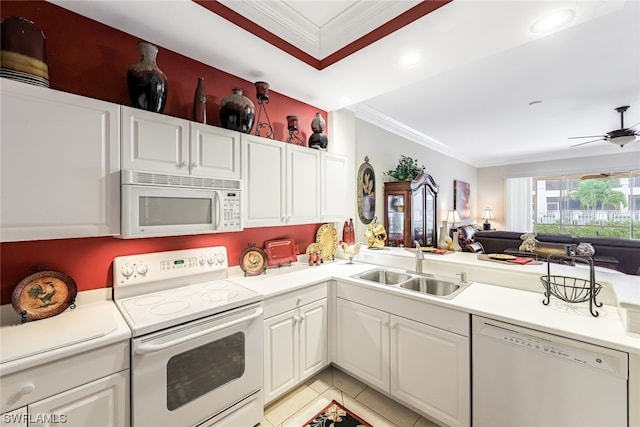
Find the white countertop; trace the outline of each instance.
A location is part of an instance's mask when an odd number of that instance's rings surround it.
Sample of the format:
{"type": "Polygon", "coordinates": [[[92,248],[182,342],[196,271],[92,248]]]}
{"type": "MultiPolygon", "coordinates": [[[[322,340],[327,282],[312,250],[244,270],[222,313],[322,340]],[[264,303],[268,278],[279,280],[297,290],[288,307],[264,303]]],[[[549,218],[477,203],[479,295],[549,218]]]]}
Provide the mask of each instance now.
{"type": "Polygon", "coordinates": [[[111,298],[111,288],[79,292],[76,299],[76,308],[67,310],[55,316],[22,324],[11,304],[0,306],[0,317],[1,321],[0,334],[2,342],[0,349],[0,376],[9,374],[21,370],[108,345],[127,340],[131,337],[131,332],[111,298]]]}
{"type": "MultiPolygon", "coordinates": [[[[542,265],[507,265],[478,260],[474,253],[457,253],[448,255],[425,255],[424,272],[456,278],[455,272],[467,271],[467,281],[474,282],[459,294],[450,300],[384,285],[370,284],[350,276],[374,268],[373,264],[358,262],[350,265],[344,260],[338,260],[313,267],[300,263],[278,269],[268,269],[265,275],[245,277],[239,268],[231,268],[229,272],[231,280],[263,294],[265,299],[304,287],[334,279],[364,286],[372,286],[384,292],[400,293],[406,297],[512,323],[571,338],[632,353],[640,354],[640,335],[626,331],[615,302],[616,294],[621,288],[623,297],[633,301],[640,293],[640,277],[597,271],[596,281],[605,282],[613,288],[604,305],[596,310],[601,314],[596,318],[589,313],[588,303],[574,304],[569,305],[552,297],[550,306],[543,305],[543,289],[538,277],[547,273],[546,262],[542,265]]],[[[376,264],[404,270],[413,270],[415,263],[414,255],[405,249],[392,248],[387,251],[376,251],[374,255],[365,253],[359,257],[376,264]]],[[[552,274],[588,277],[588,269],[553,264],[552,274]]]]}

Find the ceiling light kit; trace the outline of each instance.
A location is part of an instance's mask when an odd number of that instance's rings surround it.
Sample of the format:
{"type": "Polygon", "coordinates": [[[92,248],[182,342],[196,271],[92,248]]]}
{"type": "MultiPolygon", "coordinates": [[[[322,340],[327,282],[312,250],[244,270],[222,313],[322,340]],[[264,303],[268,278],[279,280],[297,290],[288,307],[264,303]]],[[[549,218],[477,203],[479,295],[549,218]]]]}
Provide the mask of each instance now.
{"type": "Polygon", "coordinates": [[[421,57],[420,53],[416,52],[409,52],[402,55],[399,60],[399,64],[405,66],[411,66],[415,65],[421,61],[421,57]]]}
{"type": "Polygon", "coordinates": [[[564,9],[551,13],[536,21],[530,28],[531,32],[538,34],[545,34],[556,30],[568,24],[575,16],[575,12],[571,9],[564,9]]]}

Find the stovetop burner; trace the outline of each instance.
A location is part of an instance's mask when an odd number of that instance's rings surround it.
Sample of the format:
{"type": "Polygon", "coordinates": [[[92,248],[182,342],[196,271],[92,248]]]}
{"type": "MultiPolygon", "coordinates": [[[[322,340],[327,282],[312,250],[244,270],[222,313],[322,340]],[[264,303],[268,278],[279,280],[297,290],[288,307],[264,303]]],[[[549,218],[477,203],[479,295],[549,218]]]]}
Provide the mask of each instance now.
{"type": "Polygon", "coordinates": [[[228,266],[226,258],[226,248],[222,247],[209,248],[156,253],[119,257],[114,260],[114,300],[136,337],[183,323],[243,306],[262,300],[261,295],[238,284],[226,279],[228,266]]]}

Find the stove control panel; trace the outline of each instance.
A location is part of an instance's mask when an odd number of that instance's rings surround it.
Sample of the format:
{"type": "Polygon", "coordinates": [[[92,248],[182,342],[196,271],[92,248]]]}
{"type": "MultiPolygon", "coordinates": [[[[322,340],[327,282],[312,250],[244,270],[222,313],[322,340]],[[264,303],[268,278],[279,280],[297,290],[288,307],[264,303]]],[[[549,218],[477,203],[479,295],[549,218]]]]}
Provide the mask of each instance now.
{"type": "Polygon", "coordinates": [[[125,286],[155,282],[177,278],[188,283],[190,276],[196,276],[206,273],[217,274],[218,278],[226,278],[228,265],[226,246],[211,247],[151,253],[118,257],[114,259],[113,269],[114,279],[114,286],[125,286]]]}

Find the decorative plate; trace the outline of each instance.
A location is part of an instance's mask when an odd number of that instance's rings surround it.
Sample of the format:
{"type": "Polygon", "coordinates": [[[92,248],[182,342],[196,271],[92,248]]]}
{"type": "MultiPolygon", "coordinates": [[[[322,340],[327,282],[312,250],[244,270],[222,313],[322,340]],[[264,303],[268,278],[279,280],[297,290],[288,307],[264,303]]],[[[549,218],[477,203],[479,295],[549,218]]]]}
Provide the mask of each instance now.
{"type": "Polygon", "coordinates": [[[36,320],[54,316],[63,312],[70,306],[74,304],[77,293],[77,287],[75,281],[68,275],[64,273],[56,271],[42,271],[32,274],[23,279],[15,288],[12,295],[12,304],[14,309],[23,317],[23,322],[25,319],[36,320]]]}
{"type": "Polygon", "coordinates": [[[322,244],[318,243],[312,243],[308,245],[305,251],[305,252],[308,256],[311,253],[316,253],[318,252],[322,253],[323,249],[323,248],[322,244]]]}
{"type": "Polygon", "coordinates": [[[318,230],[316,236],[316,243],[320,243],[322,246],[322,260],[333,260],[336,253],[338,242],[337,231],[333,224],[323,224],[318,230]]]}
{"type": "Polygon", "coordinates": [[[492,259],[501,260],[512,260],[516,259],[516,256],[511,255],[507,254],[501,254],[495,253],[493,254],[489,254],[488,257],[492,259]]]}
{"type": "Polygon", "coordinates": [[[433,247],[421,247],[421,250],[424,252],[432,252],[437,250],[439,248],[433,247]]]}
{"type": "Polygon", "coordinates": [[[240,256],[239,264],[245,276],[253,276],[262,274],[266,271],[267,265],[267,256],[265,251],[254,244],[249,244],[249,246],[243,250],[240,256]]]}

